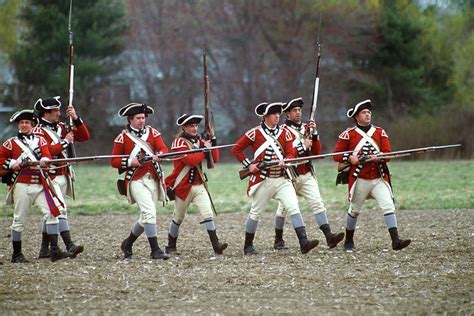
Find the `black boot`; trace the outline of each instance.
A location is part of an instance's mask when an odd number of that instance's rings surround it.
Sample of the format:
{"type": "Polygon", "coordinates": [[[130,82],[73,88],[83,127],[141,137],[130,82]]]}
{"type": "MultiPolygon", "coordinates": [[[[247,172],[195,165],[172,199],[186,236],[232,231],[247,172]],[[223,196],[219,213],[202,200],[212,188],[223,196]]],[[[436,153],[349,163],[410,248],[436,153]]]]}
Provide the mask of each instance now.
{"type": "Polygon", "coordinates": [[[150,246],[151,250],[151,254],[150,255],[151,259],[161,259],[166,260],[170,258],[169,254],[165,253],[159,248],[158,244],[157,237],[150,237],[148,239],[150,246]]]}
{"type": "Polygon", "coordinates": [[[331,232],[330,225],[328,224],[324,224],[320,226],[321,231],[323,232],[326,238],[327,244],[330,249],[335,248],[339,242],[341,242],[344,238],[345,234],[344,233],[334,234],[331,232]]]}
{"type": "Polygon", "coordinates": [[[74,258],[79,254],[83,252],[84,248],[82,245],[75,245],[72,240],[71,238],[70,231],[64,231],[60,233],[67,250],[67,251],[72,253],[73,254],[70,258],[74,258]]]}
{"type": "Polygon", "coordinates": [[[351,252],[355,251],[354,246],[354,242],[353,238],[355,230],[350,230],[346,229],[346,236],[344,244],[344,250],[347,252],[351,252]]]}
{"type": "Polygon", "coordinates": [[[168,244],[165,248],[165,252],[171,255],[176,255],[180,254],[177,252],[177,238],[179,237],[172,237],[169,233],[168,235],[168,244]]]}
{"type": "Polygon", "coordinates": [[[392,240],[392,246],[393,250],[400,250],[406,247],[411,243],[411,239],[404,240],[400,239],[399,239],[397,227],[393,227],[388,229],[392,240]]]}
{"type": "Polygon", "coordinates": [[[42,236],[41,246],[38,258],[40,259],[43,258],[48,258],[50,257],[49,240],[49,236],[45,231],[44,233],[43,231],[42,236]]]}
{"type": "Polygon", "coordinates": [[[295,229],[300,245],[300,249],[302,254],[306,254],[314,248],[318,246],[319,242],[318,240],[308,240],[306,233],[305,227],[303,226],[295,228],[295,229]]]}
{"type": "Polygon", "coordinates": [[[220,243],[217,236],[216,231],[217,230],[208,230],[208,232],[211,242],[213,249],[216,254],[221,255],[223,252],[228,246],[228,244],[226,243],[220,243]]]}
{"type": "Polygon", "coordinates": [[[277,250],[288,250],[289,248],[285,245],[285,241],[283,239],[283,229],[279,229],[275,228],[275,234],[274,249],[277,250]]]}
{"type": "Polygon", "coordinates": [[[21,241],[12,241],[13,251],[11,262],[14,263],[29,263],[29,262],[24,256],[21,251],[21,247],[22,243],[21,241]]]}
{"type": "Polygon", "coordinates": [[[244,254],[247,255],[251,255],[258,254],[258,253],[254,247],[253,244],[253,242],[255,235],[254,233],[250,233],[246,232],[245,238],[244,249],[244,254]]]}
{"type": "Polygon", "coordinates": [[[59,248],[58,243],[58,235],[56,234],[51,234],[50,233],[49,238],[51,245],[51,249],[50,258],[52,262],[71,257],[72,253],[65,251],[63,251],[59,248]]]}
{"type": "Polygon", "coordinates": [[[124,255],[124,259],[128,259],[132,258],[132,254],[133,254],[132,248],[133,244],[139,236],[134,235],[131,231],[130,234],[126,239],[122,241],[121,245],[121,249],[124,255]]]}

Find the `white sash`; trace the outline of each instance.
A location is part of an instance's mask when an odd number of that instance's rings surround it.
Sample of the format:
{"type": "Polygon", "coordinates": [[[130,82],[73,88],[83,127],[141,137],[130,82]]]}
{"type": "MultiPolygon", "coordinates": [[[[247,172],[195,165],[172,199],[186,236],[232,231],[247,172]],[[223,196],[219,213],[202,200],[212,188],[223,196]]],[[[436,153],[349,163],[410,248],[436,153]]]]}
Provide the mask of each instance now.
{"type": "Polygon", "coordinates": [[[26,145],[17,138],[15,138],[14,141],[22,150],[23,151],[22,155],[25,154],[30,160],[34,162],[38,161],[38,160],[29,146],[26,145]]]}
{"type": "Polygon", "coordinates": [[[367,141],[368,142],[372,145],[379,151],[380,151],[380,147],[379,146],[372,137],[376,130],[376,128],[372,126],[367,133],[366,133],[359,128],[358,127],[354,130],[362,136],[362,138],[356,146],[353,152],[355,154],[357,154],[364,145],[367,141]]]}
{"type": "Polygon", "coordinates": [[[258,129],[262,134],[266,140],[266,142],[259,147],[255,152],[254,156],[254,160],[256,160],[259,155],[266,149],[270,146],[272,147],[277,157],[280,161],[284,159],[284,158],[281,153],[279,147],[276,143],[276,141],[283,131],[284,130],[280,128],[280,129],[279,133],[275,136],[275,140],[267,134],[263,129],[263,128],[259,127],[258,129]]]}

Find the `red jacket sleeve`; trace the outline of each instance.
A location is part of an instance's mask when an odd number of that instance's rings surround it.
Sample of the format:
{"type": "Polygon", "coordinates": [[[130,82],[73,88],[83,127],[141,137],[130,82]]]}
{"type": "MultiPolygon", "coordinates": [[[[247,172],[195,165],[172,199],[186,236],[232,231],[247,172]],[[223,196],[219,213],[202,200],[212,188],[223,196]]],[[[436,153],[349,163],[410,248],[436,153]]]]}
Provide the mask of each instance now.
{"type": "Polygon", "coordinates": [[[82,124],[76,125],[76,129],[74,132],[74,140],[79,142],[83,142],[88,140],[90,139],[90,135],[87,127],[85,123],[83,121],[82,124]]]}
{"type": "MultiPolygon", "coordinates": [[[[338,141],[333,151],[334,153],[339,152],[348,151],[349,149],[349,139],[342,139],[340,136],[338,140],[338,141]]],[[[344,155],[342,154],[337,155],[333,156],[334,161],[342,163],[344,163],[344,155]]]]}
{"type": "Polygon", "coordinates": [[[240,163],[246,159],[246,156],[244,152],[245,149],[253,144],[252,140],[245,134],[235,143],[231,150],[232,153],[237,159],[240,163]]]}
{"type": "Polygon", "coordinates": [[[52,156],[49,150],[49,147],[47,141],[42,137],[40,137],[40,143],[39,141],[40,147],[42,158],[47,158],[52,159],[52,156]]]}
{"type": "Polygon", "coordinates": [[[316,140],[318,141],[313,141],[313,143],[311,149],[311,155],[319,155],[321,153],[322,149],[322,145],[320,141],[321,140],[316,140]]]}
{"type": "Polygon", "coordinates": [[[161,135],[154,137],[154,144],[155,152],[158,153],[167,153],[168,151],[168,149],[163,140],[161,135]]]}
{"type": "MultiPolygon", "coordinates": [[[[205,158],[205,154],[202,152],[197,152],[199,153],[186,154],[185,157],[181,158],[180,161],[186,165],[188,165],[191,167],[195,167],[201,163],[205,158]]],[[[184,142],[178,147],[171,148],[173,152],[178,152],[188,150],[190,149],[184,142]]]]}
{"type": "MultiPolygon", "coordinates": [[[[112,150],[112,155],[123,155],[124,151],[123,134],[121,134],[115,139],[114,143],[113,152],[112,150]]],[[[127,158],[112,158],[111,161],[111,166],[115,168],[119,169],[123,168],[124,164],[125,163],[126,163],[127,158]]]]}

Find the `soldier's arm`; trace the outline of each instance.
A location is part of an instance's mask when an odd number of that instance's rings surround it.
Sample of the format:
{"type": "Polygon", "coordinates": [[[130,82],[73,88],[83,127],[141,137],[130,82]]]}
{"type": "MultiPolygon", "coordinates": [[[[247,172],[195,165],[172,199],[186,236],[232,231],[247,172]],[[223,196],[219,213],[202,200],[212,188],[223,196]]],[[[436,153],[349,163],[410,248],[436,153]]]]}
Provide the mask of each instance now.
{"type": "Polygon", "coordinates": [[[90,139],[90,135],[87,126],[79,116],[77,119],[73,121],[74,125],[76,126],[76,130],[74,132],[74,140],[79,142],[83,142],[88,140],[90,139]]]}
{"type": "MultiPolygon", "coordinates": [[[[343,132],[339,137],[338,141],[333,151],[333,152],[337,152],[348,151],[349,149],[349,138],[347,132],[343,132]]],[[[338,155],[333,156],[333,160],[337,162],[350,164],[349,158],[350,154],[340,154],[338,155]]]]}
{"type": "MultiPolygon", "coordinates": [[[[124,153],[124,147],[123,138],[124,136],[125,135],[121,134],[115,139],[114,143],[113,152],[112,150],[112,155],[123,155],[124,153]]],[[[129,167],[128,163],[128,159],[129,158],[126,157],[122,158],[112,158],[111,161],[111,166],[118,169],[125,169],[129,167]]]]}
{"type": "Polygon", "coordinates": [[[253,144],[253,140],[248,136],[248,133],[247,133],[241,137],[232,148],[231,151],[234,156],[235,156],[237,160],[243,164],[244,168],[248,168],[249,166],[252,162],[251,160],[247,158],[244,152],[245,149],[253,144]]]}

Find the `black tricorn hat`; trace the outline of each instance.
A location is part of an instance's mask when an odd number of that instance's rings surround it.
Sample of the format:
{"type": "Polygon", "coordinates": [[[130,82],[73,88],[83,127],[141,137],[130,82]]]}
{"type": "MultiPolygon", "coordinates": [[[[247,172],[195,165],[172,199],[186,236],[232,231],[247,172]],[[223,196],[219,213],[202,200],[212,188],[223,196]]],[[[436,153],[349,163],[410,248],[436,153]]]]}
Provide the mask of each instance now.
{"type": "Polygon", "coordinates": [[[60,96],[55,96],[57,97],[45,98],[46,99],[39,98],[34,105],[34,110],[38,111],[39,112],[43,112],[49,110],[55,109],[59,109],[61,106],[60,96]]]}
{"type": "Polygon", "coordinates": [[[281,114],[282,112],[282,106],[285,104],[281,102],[268,103],[264,102],[265,103],[261,103],[256,106],[255,111],[256,115],[261,117],[267,115],[277,113],[281,114]]]}
{"type": "Polygon", "coordinates": [[[304,103],[302,98],[300,97],[298,98],[296,98],[283,105],[282,110],[283,112],[290,111],[292,108],[297,107],[303,107],[303,105],[304,103]]]}
{"type": "Polygon", "coordinates": [[[30,109],[23,109],[25,110],[20,110],[14,113],[11,117],[9,121],[13,123],[14,122],[18,122],[22,120],[30,120],[34,122],[36,122],[34,115],[34,110],[30,109]]]}
{"type": "Polygon", "coordinates": [[[177,125],[180,126],[191,124],[199,124],[203,118],[203,116],[202,115],[184,114],[178,118],[176,122],[177,125]]]}
{"type": "Polygon", "coordinates": [[[118,113],[119,116],[122,117],[132,116],[138,114],[142,114],[142,113],[147,115],[149,114],[153,114],[154,112],[153,108],[143,103],[129,103],[120,109],[118,113]]]}
{"type": "Polygon", "coordinates": [[[358,114],[358,113],[364,109],[369,109],[369,111],[372,107],[371,100],[369,99],[363,101],[358,103],[354,108],[350,108],[347,112],[347,117],[351,118],[358,114]]]}

